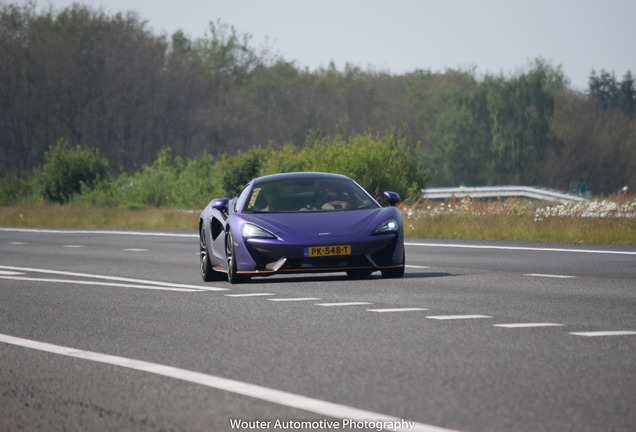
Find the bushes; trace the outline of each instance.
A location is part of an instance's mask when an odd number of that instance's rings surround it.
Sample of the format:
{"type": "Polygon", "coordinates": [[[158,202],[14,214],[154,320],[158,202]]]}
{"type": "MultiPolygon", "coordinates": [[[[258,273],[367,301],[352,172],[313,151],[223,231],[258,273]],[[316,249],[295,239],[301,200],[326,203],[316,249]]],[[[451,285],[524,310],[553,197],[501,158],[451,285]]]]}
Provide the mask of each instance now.
{"type": "Polygon", "coordinates": [[[35,173],[35,186],[38,193],[46,200],[63,204],[68,202],[85,187],[91,188],[109,178],[107,160],[100,158],[98,150],[92,150],[78,146],[74,149],[70,148],[66,140],[59,140],[56,145],[50,147],[49,151],[45,155],[45,163],[41,171],[35,173]]]}
{"type": "Polygon", "coordinates": [[[353,136],[347,142],[340,136],[334,138],[322,137],[316,135],[310,136],[302,150],[291,146],[285,146],[273,157],[264,162],[261,174],[296,171],[321,171],[347,175],[355,180],[370,193],[377,195],[386,190],[396,191],[403,199],[411,199],[420,195],[420,191],[428,182],[428,173],[421,172],[415,158],[403,139],[387,131],[384,135],[375,137],[371,134],[353,136]]]}
{"type": "MultiPolygon", "coordinates": [[[[404,199],[416,197],[427,181],[427,174],[420,171],[410,150],[404,141],[390,132],[376,137],[370,134],[356,136],[347,141],[340,137],[330,138],[314,134],[309,136],[305,146],[301,148],[288,144],[275,148],[271,145],[265,148],[259,147],[233,156],[225,154],[219,160],[206,153],[195,159],[174,158],[170,148],[161,149],[154,163],[131,175],[124,173],[115,178],[108,174],[108,161],[100,158],[98,152],[78,147],[72,150],[65,141],[60,141],[47,152],[44,167],[34,175],[34,191],[40,198],[50,202],[83,204],[88,206],[134,208],[149,207],[202,208],[214,197],[234,197],[250,179],[258,176],[282,172],[303,171],[322,171],[349,175],[371,193],[377,195],[385,190],[395,191],[404,199]]],[[[0,181],[0,205],[26,202],[30,189],[30,182],[8,177],[0,181]]]]}
{"type": "Polygon", "coordinates": [[[213,197],[223,195],[216,173],[217,165],[214,158],[208,154],[191,160],[185,160],[181,158],[173,158],[171,150],[166,148],[160,151],[156,161],[152,165],[143,167],[140,171],[131,176],[124,173],[114,180],[104,182],[91,189],[83,190],[82,194],[77,198],[77,202],[93,206],[131,208],[153,207],[198,208],[204,207],[213,197]]]}
{"type": "Polygon", "coordinates": [[[24,203],[32,194],[32,180],[24,181],[14,175],[9,175],[0,179],[0,206],[5,206],[20,203],[24,203]]]}

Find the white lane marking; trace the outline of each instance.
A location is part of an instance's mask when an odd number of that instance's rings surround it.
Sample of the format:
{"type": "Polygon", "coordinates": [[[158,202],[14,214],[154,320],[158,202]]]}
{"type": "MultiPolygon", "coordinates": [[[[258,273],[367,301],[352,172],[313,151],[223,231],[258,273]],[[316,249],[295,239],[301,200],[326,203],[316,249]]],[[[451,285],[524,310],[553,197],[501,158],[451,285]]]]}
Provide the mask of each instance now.
{"type": "Polygon", "coordinates": [[[22,272],[10,271],[0,271],[0,275],[7,276],[12,276],[23,275],[26,274],[22,272]]]}
{"type": "Polygon", "coordinates": [[[481,315],[439,315],[437,316],[427,316],[426,318],[430,319],[441,320],[453,320],[474,319],[487,319],[492,318],[491,316],[481,315]]]}
{"type": "Polygon", "coordinates": [[[553,252],[585,253],[600,254],[634,255],[636,255],[636,251],[626,251],[604,250],[582,249],[552,248],[528,247],[499,246],[489,245],[474,245],[452,244],[420,243],[412,243],[406,242],[404,246],[431,247],[465,248],[472,249],[488,249],[503,250],[526,251],[553,252]]]}
{"type": "MultiPolygon", "coordinates": [[[[560,252],[582,253],[605,254],[632,255],[636,255],[636,251],[595,250],[591,249],[542,248],[538,247],[523,247],[484,245],[443,244],[431,243],[423,243],[405,242],[405,246],[428,247],[440,247],[461,248],[484,249],[511,250],[521,251],[560,252]]],[[[146,236],[165,237],[199,238],[198,234],[175,233],[155,232],[123,231],[109,230],[84,230],[72,229],[68,230],[56,229],[41,229],[29,228],[7,227],[0,227],[0,231],[11,232],[41,233],[64,234],[95,234],[118,235],[146,236]]]]}
{"type": "Polygon", "coordinates": [[[373,303],[367,302],[335,302],[333,303],[316,303],[317,306],[333,307],[348,306],[365,305],[369,305],[373,303]]]}
{"type": "Polygon", "coordinates": [[[24,242],[16,241],[12,241],[8,243],[11,245],[25,245],[28,243],[24,242]]]}
{"type": "Polygon", "coordinates": [[[201,292],[199,289],[175,288],[144,285],[137,285],[120,283],[110,282],[89,281],[81,280],[62,279],[42,278],[37,278],[14,276],[0,276],[0,279],[8,280],[27,281],[42,282],[55,283],[74,284],[94,286],[103,286],[118,287],[139,289],[168,291],[181,292],[201,292]]]}
{"type": "Polygon", "coordinates": [[[421,311],[425,311],[429,310],[429,309],[417,307],[407,307],[403,308],[380,308],[368,309],[366,310],[372,312],[385,313],[404,312],[421,311]]]}
{"type": "Polygon", "coordinates": [[[124,251],[133,252],[144,252],[148,251],[148,249],[136,248],[130,248],[128,249],[124,249],[124,251]]]}
{"type": "Polygon", "coordinates": [[[244,293],[242,294],[225,294],[225,296],[232,297],[244,297],[263,296],[268,296],[275,295],[272,293],[244,293]]]}
{"type": "Polygon", "coordinates": [[[106,364],[117,366],[171,378],[237,394],[329,417],[359,421],[383,422],[384,429],[399,431],[436,432],[459,432],[448,429],[398,418],[389,415],[377,413],[279,390],[244,382],[161,364],[89,351],[36,341],[0,334],[0,342],[16,346],[106,364]]]}
{"type": "Polygon", "coordinates": [[[590,331],[586,332],[571,332],[570,334],[572,335],[590,337],[616,336],[636,335],[636,331],[590,331]]]}
{"type": "Polygon", "coordinates": [[[432,268],[430,266],[412,265],[406,265],[404,266],[408,268],[421,269],[428,269],[432,268]]]}
{"type": "Polygon", "coordinates": [[[153,281],[141,279],[126,278],[122,277],[101,275],[82,273],[63,271],[31,268],[10,266],[0,265],[0,269],[49,274],[97,279],[121,282],[127,282],[157,286],[162,286],[174,288],[183,288],[200,290],[205,291],[226,291],[231,289],[226,288],[208,287],[195,285],[181,284],[158,281],[153,281]]]}
{"type": "Polygon", "coordinates": [[[298,298],[274,298],[268,299],[266,300],[277,302],[285,302],[304,301],[316,301],[321,300],[320,298],[306,297],[300,297],[298,298]]]}
{"type": "Polygon", "coordinates": [[[555,323],[509,323],[505,324],[492,324],[496,327],[509,328],[525,328],[546,327],[554,327],[563,326],[563,324],[555,323]]]}
{"type": "Polygon", "coordinates": [[[41,233],[56,234],[95,234],[118,235],[147,236],[162,237],[172,237],[195,238],[199,238],[198,234],[173,233],[155,232],[122,231],[112,230],[92,230],[70,229],[66,230],[60,229],[44,229],[22,228],[0,227],[0,231],[11,232],[41,233]]]}
{"type": "Polygon", "coordinates": [[[524,276],[536,277],[553,278],[560,278],[565,279],[572,278],[576,278],[576,276],[566,275],[543,274],[536,273],[532,274],[524,274],[524,276]]]}
{"type": "Polygon", "coordinates": [[[85,246],[79,245],[62,245],[62,247],[67,248],[82,248],[85,246]]]}

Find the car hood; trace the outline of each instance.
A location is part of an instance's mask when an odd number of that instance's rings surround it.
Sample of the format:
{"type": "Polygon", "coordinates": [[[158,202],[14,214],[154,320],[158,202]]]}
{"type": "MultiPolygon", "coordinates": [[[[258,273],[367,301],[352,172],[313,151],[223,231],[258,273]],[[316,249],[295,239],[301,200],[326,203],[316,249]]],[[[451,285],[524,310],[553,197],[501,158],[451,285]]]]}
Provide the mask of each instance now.
{"type": "Polygon", "coordinates": [[[292,236],[298,238],[303,238],[321,236],[337,236],[354,235],[362,231],[376,228],[367,226],[383,211],[382,207],[377,209],[319,212],[278,213],[272,214],[243,214],[242,216],[246,222],[250,222],[256,224],[278,236],[292,236]]]}

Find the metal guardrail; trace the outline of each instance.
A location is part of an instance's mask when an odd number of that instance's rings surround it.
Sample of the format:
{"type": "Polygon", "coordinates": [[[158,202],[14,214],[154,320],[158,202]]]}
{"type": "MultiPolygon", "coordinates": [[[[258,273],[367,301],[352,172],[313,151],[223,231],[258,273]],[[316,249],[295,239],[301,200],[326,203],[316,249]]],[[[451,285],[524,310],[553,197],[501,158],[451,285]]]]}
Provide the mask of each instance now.
{"type": "Polygon", "coordinates": [[[524,186],[493,186],[491,187],[466,187],[444,188],[430,188],[422,190],[422,195],[424,199],[447,199],[454,196],[460,199],[467,196],[474,198],[520,197],[549,201],[570,202],[584,202],[589,200],[586,197],[570,194],[548,189],[524,186]]]}

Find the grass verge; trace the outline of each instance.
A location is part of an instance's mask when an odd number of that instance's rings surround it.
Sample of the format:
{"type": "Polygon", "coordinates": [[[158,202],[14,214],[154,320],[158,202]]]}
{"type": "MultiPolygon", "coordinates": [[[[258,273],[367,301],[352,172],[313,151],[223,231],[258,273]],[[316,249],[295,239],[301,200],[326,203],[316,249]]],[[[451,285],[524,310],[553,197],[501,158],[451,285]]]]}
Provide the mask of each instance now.
{"type": "Polygon", "coordinates": [[[199,211],[163,208],[124,209],[53,205],[22,205],[16,206],[0,207],[0,225],[7,226],[60,227],[118,229],[146,229],[197,230],[199,211]]]}
{"type": "Polygon", "coordinates": [[[580,243],[613,244],[636,245],[636,219],[610,219],[567,217],[552,218],[541,221],[534,221],[533,215],[517,216],[493,215],[440,215],[428,217],[406,227],[406,236],[420,238],[487,240],[505,240],[551,242],[580,243]]]}

